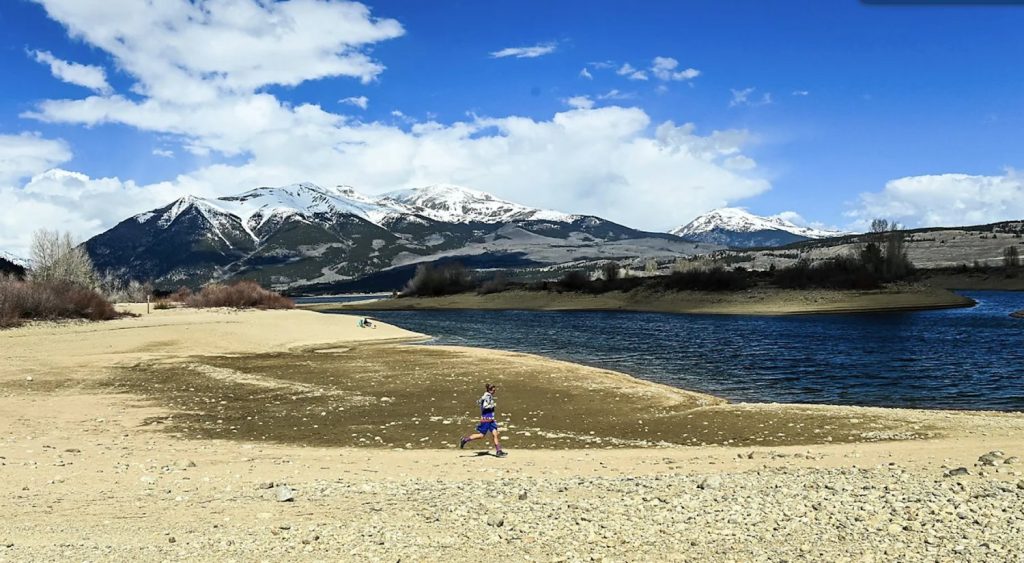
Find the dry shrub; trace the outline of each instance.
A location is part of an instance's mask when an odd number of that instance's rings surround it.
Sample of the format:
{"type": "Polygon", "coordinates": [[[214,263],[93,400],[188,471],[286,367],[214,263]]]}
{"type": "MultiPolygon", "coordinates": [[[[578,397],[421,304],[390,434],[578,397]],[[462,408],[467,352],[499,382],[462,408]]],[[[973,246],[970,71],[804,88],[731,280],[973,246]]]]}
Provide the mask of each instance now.
{"type": "Polygon", "coordinates": [[[185,286],[181,286],[173,293],[168,296],[168,301],[179,303],[183,303],[187,302],[189,298],[193,297],[193,292],[189,288],[185,286]]]}
{"type": "Polygon", "coordinates": [[[0,277],[0,327],[16,326],[27,320],[49,320],[79,318],[93,320],[107,320],[115,318],[117,314],[112,304],[97,292],[71,283],[42,281],[23,281],[8,277],[0,277]]]}
{"type": "Polygon", "coordinates": [[[423,264],[418,266],[413,278],[407,284],[401,295],[406,296],[433,297],[461,293],[472,289],[472,282],[468,272],[461,264],[455,263],[441,265],[423,264]]]}
{"type": "Polygon", "coordinates": [[[173,308],[172,304],[167,300],[163,299],[156,301],[153,307],[156,310],[165,310],[173,308]]]}
{"type": "Polygon", "coordinates": [[[229,285],[221,284],[212,284],[205,287],[198,293],[191,296],[184,302],[187,306],[196,308],[217,307],[224,307],[242,309],[248,308],[267,309],[289,309],[294,308],[294,302],[278,293],[267,290],[254,281],[240,281],[229,285]]]}

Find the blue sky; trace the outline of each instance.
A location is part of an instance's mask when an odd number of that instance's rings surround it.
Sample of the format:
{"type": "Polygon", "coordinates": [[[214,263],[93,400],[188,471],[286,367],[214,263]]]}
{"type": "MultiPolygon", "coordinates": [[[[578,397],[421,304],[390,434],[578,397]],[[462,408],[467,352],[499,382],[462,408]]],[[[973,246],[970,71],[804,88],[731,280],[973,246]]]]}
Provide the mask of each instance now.
{"type": "Polygon", "coordinates": [[[6,78],[0,99],[0,225],[0,248],[23,246],[26,218],[61,217],[80,236],[90,236],[126,216],[187,192],[218,196],[258,185],[312,180],[330,185],[346,183],[368,193],[438,182],[462,183],[526,204],[597,214],[642,228],[662,231],[714,206],[734,205],[767,215],[784,212],[797,220],[853,229],[879,214],[913,225],[966,223],[1024,217],[1020,133],[1024,128],[1022,6],[872,6],[850,1],[764,2],[367,2],[364,9],[339,1],[173,0],[158,14],[131,0],[13,0],[0,5],[0,58],[6,78]],[[91,87],[50,68],[52,60],[91,66],[91,87]],[[254,54],[251,44],[280,33],[282,48],[254,54]],[[545,53],[534,57],[492,56],[503,49],[532,47],[545,53]],[[72,171],[75,175],[37,177],[49,167],[72,171]],[[340,100],[366,97],[366,109],[340,100]],[[659,79],[655,58],[667,65],[659,79]],[[276,54],[295,47],[292,58],[276,54]]]}

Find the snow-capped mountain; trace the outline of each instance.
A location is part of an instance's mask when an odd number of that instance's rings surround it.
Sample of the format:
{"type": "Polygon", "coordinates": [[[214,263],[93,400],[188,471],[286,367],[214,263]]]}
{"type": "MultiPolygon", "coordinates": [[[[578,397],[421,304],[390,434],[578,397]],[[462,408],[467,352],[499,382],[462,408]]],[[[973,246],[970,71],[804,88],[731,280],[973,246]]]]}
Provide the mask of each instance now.
{"type": "Polygon", "coordinates": [[[559,212],[533,208],[502,200],[484,192],[449,184],[438,184],[420,188],[394,191],[384,194],[378,203],[393,203],[407,205],[417,209],[420,214],[439,221],[458,223],[480,222],[485,223],[500,223],[525,220],[539,220],[565,222],[570,222],[579,217],[559,212]]]}
{"type": "Polygon", "coordinates": [[[10,254],[0,251],[0,278],[1,278],[7,275],[12,275],[16,277],[20,277],[24,276],[26,272],[27,262],[20,261],[10,254]]]}
{"type": "Polygon", "coordinates": [[[229,230],[240,227],[257,243],[266,232],[268,226],[273,226],[289,219],[308,221],[323,220],[343,216],[354,216],[378,225],[389,217],[406,214],[415,214],[419,211],[397,202],[379,202],[375,199],[358,193],[350,187],[324,188],[308,182],[281,187],[261,187],[237,195],[211,199],[188,196],[181,198],[166,208],[136,215],[134,219],[140,223],[145,223],[156,217],[157,225],[165,228],[172,224],[182,213],[193,210],[201,214],[214,228],[229,230]]]}
{"type": "Polygon", "coordinates": [[[492,262],[504,264],[543,265],[589,258],[615,258],[627,256],[675,256],[711,250],[708,246],[689,243],[667,234],[642,232],[597,217],[566,214],[532,208],[498,199],[484,192],[448,185],[393,192],[379,197],[365,196],[346,186],[326,188],[307,183],[278,187],[262,187],[232,196],[217,198],[183,197],[165,206],[132,217],[86,242],[86,247],[98,268],[136,279],[152,280],[164,286],[182,284],[191,285],[242,276],[286,288],[347,281],[380,271],[440,258],[473,257],[478,265],[498,256],[492,262]]]}
{"type": "Polygon", "coordinates": [[[20,257],[5,251],[0,251],[0,258],[18,266],[25,268],[29,266],[30,261],[28,259],[20,257]]]}
{"type": "Polygon", "coordinates": [[[668,232],[687,240],[719,244],[736,248],[768,247],[779,246],[804,240],[825,238],[844,235],[844,232],[817,229],[798,226],[780,217],[767,217],[755,215],[743,209],[737,208],[721,208],[704,213],[685,225],[673,229],[668,232]]]}

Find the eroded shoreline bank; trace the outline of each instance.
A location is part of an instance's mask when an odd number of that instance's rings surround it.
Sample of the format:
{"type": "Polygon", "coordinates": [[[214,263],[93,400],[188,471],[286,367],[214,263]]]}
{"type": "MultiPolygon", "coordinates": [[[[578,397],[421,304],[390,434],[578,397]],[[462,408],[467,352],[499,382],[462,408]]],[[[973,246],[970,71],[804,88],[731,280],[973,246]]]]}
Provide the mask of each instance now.
{"type": "Polygon", "coordinates": [[[440,297],[406,297],[354,303],[324,303],[303,305],[302,308],[314,311],[452,309],[567,311],[581,310],[654,312],[690,314],[751,315],[787,315],[889,312],[969,307],[975,304],[974,300],[944,289],[925,287],[864,291],[788,290],[764,288],[734,292],[613,292],[595,295],[532,291],[512,291],[483,295],[467,293],[440,297]]]}

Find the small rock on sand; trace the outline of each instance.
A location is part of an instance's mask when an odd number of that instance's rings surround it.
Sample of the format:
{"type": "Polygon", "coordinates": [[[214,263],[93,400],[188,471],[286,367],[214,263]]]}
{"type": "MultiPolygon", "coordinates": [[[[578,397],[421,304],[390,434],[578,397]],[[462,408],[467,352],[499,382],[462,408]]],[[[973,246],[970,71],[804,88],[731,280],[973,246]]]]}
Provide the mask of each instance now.
{"type": "Polygon", "coordinates": [[[276,500],[279,502],[290,502],[295,500],[294,491],[289,487],[285,485],[279,485],[275,490],[276,500]]]}
{"type": "Polygon", "coordinates": [[[722,484],[722,478],[717,475],[712,475],[705,478],[698,484],[698,488],[704,490],[708,490],[720,488],[722,484]]]}
{"type": "Polygon", "coordinates": [[[995,450],[985,454],[979,457],[978,464],[982,466],[993,466],[1001,464],[1005,455],[1002,451],[995,450]]]}
{"type": "Polygon", "coordinates": [[[504,524],[504,516],[498,515],[489,515],[486,522],[489,526],[496,527],[502,527],[504,524]]]}
{"type": "Polygon", "coordinates": [[[970,471],[965,467],[960,467],[958,468],[951,469],[946,472],[946,477],[951,477],[965,475],[969,475],[970,471]]]}

